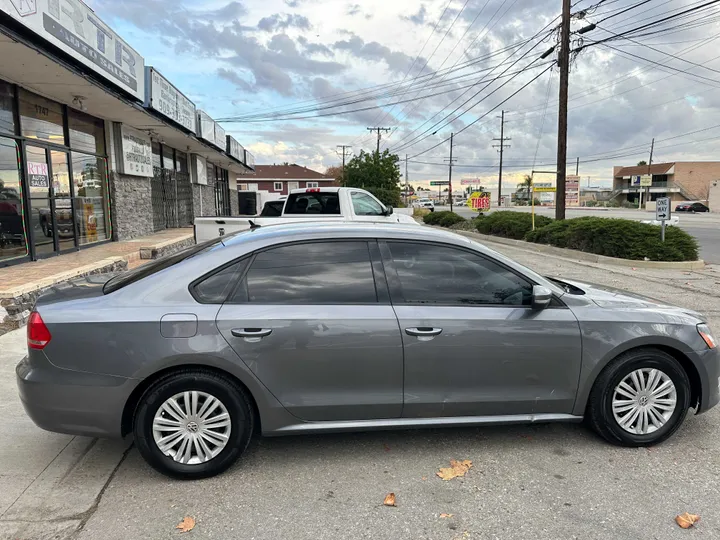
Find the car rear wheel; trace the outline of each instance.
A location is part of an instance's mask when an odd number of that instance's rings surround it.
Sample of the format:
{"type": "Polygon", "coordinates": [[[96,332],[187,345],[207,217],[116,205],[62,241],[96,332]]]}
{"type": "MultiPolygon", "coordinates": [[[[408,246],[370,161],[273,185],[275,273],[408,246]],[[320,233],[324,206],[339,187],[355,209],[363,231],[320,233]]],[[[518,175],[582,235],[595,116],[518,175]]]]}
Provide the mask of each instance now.
{"type": "Polygon", "coordinates": [[[134,425],[135,442],[142,456],[153,468],[166,475],[182,479],[195,479],[211,477],[224,471],[232,465],[246,449],[253,431],[253,417],[251,405],[246,392],[227,377],[212,372],[196,370],[183,370],[164,377],[151,386],[142,397],[136,411],[134,425]]]}
{"type": "Polygon", "coordinates": [[[619,445],[633,447],[654,445],[664,441],[677,431],[686,416],[690,402],[690,382],[684,369],[674,357],[658,349],[642,349],[627,352],[613,361],[603,370],[595,383],[591,392],[588,407],[588,419],[594,430],[611,443],[619,445]]]}

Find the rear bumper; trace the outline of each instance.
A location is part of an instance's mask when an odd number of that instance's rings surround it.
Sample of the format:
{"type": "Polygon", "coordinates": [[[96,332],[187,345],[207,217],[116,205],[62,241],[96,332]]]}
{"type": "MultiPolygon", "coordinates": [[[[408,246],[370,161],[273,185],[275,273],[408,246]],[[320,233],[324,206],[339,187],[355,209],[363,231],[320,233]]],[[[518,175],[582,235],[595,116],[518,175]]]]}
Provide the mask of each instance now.
{"type": "Polygon", "coordinates": [[[714,349],[695,353],[695,364],[698,369],[702,383],[702,393],[700,403],[697,412],[699,414],[708,410],[717,405],[720,401],[720,349],[714,349]]]}
{"type": "Polygon", "coordinates": [[[20,398],[27,414],[37,426],[48,431],[86,436],[120,438],[122,414],[128,398],[139,381],[132,379],[59,369],[47,361],[31,363],[26,356],[16,367],[16,376],[20,398]]]}

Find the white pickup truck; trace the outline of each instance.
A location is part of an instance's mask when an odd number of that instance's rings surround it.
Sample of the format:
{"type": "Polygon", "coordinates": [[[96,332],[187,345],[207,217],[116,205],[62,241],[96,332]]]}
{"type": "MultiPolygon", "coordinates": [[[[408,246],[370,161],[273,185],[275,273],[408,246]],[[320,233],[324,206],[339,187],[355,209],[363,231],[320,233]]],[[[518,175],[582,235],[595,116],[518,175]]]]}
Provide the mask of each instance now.
{"type": "Polygon", "coordinates": [[[248,229],[252,226],[262,226],[285,223],[314,221],[325,222],[347,221],[381,223],[417,223],[412,216],[394,212],[393,208],[384,205],[370,193],[362,189],[354,188],[323,187],[292,190],[285,200],[281,215],[274,217],[251,216],[247,217],[200,217],[195,219],[194,224],[196,241],[200,242],[228,234],[248,229]]]}

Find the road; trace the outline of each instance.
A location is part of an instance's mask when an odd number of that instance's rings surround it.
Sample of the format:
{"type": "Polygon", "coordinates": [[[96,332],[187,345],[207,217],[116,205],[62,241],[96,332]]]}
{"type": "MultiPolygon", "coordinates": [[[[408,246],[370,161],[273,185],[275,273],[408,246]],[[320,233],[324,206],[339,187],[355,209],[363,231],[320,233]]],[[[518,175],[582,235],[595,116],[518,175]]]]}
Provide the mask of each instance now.
{"type": "MultiPolygon", "coordinates": [[[[700,246],[700,258],[711,264],[720,264],[720,214],[707,213],[703,214],[676,214],[680,220],[679,226],[697,239],[700,246]]],[[[591,216],[640,220],[654,219],[654,213],[629,209],[568,209],[566,214],[568,218],[591,216]]],[[[454,210],[464,217],[472,217],[478,214],[466,206],[454,206],[454,210]]],[[[536,208],[536,214],[554,217],[556,209],[544,207],[536,208]]],[[[515,207],[506,209],[509,210],[523,212],[531,212],[530,207],[515,207]]],[[[450,210],[450,206],[437,206],[436,211],[450,210]]]]}
{"type": "MultiPolygon", "coordinates": [[[[628,449],[608,445],[581,425],[533,425],[255,439],[244,458],[222,476],[197,482],[172,481],[149,469],[135,449],[116,443],[46,433],[35,427],[21,410],[12,369],[24,352],[24,331],[19,330],[0,337],[0,404],[6,429],[0,440],[0,539],[41,540],[209,539],[302,540],[372,539],[385,540],[454,540],[660,539],[720,538],[720,493],[717,461],[720,450],[720,406],[700,416],[689,415],[683,427],[667,442],[654,448],[628,449]],[[465,477],[444,482],[434,474],[452,459],[472,459],[473,466],[465,477]],[[673,517],[685,511],[702,515],[696,531],[679,530],[673,517]],[[196,519],[194,531],[183,535],[174,528],[187,515],[196,519]],[[381,502],[390,491],[397,495],[397,507],[384,507],[381,502]]],[[[720,270],[713,267],[697,272],[621,268],[574,261],[497,244],[492,247],[546,275],[558,275],[622,288],[708,313],[710,323],[720,329],[720,270]]]]}

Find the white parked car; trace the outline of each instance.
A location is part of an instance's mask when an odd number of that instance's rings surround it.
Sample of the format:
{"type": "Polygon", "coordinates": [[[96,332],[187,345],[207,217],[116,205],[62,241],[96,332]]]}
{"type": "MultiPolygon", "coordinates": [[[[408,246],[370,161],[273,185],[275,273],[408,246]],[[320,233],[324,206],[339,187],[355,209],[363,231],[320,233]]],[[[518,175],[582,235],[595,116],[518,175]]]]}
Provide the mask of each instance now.
{"type": "Polygon", "coordinates": [[[356,188],[323,187],[292,190],[285,200],[281,210],[277,207],[264,209],[262,215],[247,217],[200,217],[195,219],[194,224],[196,242],[200,242],[228,234],[249,229],[254,226],[261,226],[312,221],[325,222],[342,222],[351,221],[358,222],[419,224],[409,215],[394,211],[392,207],[385,206],[368,191],[356,188]]]}
{"type": "Polygon", "coordinates": [[[434,204],[432,200],[428,199],[419,199],[414,202],[413,206],[416,208],[422,208],[429,209],[432,213],[434,210],[434,204]]]}

